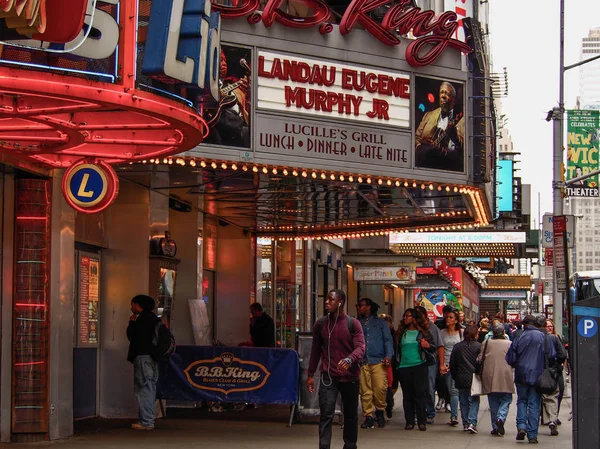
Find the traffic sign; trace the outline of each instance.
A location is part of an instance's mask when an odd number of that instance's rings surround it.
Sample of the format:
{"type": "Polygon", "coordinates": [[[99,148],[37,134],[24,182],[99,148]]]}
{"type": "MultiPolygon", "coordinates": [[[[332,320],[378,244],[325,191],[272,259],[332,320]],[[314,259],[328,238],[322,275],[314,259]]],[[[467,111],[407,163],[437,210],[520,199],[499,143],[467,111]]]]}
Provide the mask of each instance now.
{"type": "Polygon", "coordinates": [[[118,192],[118,178],[113,168],[109,165],[102,161],[90,163],[88,159],[82,159],[71,166],[65,173],[63,177],[62,189],[64,197],[71,207],[80,212],[90,214],[100,212],[110,205],[116,197],[118,192]]]}
{"type": "Polygon", "coordinates": [[[577,327],[577,330],[580,336],[586,338],[590,338],[595,336],[598,331],[598,324],[595,318],[589,317],[584,317],[579,320],[577,327]]]}

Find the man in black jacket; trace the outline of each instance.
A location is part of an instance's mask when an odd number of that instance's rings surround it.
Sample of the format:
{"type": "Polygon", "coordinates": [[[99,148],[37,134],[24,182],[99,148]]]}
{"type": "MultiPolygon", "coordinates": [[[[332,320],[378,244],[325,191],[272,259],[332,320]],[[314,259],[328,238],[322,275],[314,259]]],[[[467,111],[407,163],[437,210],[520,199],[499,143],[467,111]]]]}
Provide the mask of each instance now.
{"type": "Polygon", "coordinates": [[[132,424],[132,430],[154,430],[156,387],[159,374],[158,365],[152,357],[155,347],[154,341],[156,325],[161,321],[153,312],[155,305],[154,299],[146,295],[137,295],[131,299],[131,309],[132,313],[127,330],[127,337],[130,342],[128,354],[128,360],[134,364],[134,392],[139,405],[139,422],[132,424]]]}
{"type": "Polygon", "coordinates": [[[250,307],[251,318],[250,323],[250,330],[252,345],[256,347],[276,347],[275,338],[275,327],[273,319],[266,313],[260,303],[252,303],[250,307]]]}

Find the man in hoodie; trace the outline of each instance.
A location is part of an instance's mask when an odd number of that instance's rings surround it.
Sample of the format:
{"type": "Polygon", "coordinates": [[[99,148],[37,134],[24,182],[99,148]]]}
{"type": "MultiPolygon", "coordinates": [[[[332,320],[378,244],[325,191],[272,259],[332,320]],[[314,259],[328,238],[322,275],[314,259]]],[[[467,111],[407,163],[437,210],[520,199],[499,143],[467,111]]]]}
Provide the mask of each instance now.
{"type": "Polygon", "coordinates": [[[363,358],[365,353],[365,342],[362,328],[358,320],[348,316],[344,311],[346,296],[342,290],[335,289],[329,291],[325,299],[325,308],[327,316],[317,321],[313,329],[313,338],[306,385],[310,393],[315,392],[315,383],[314,374],[320,359],[321,367],[319,394],[320,419],[319,426],[319,449],[330,449],[332,434],[332,425],[337,397],[341,394],[344,417],[344,427],[343,431],[344,449],[357,449],[358,419],[359,374],[360,370],[359,363],[363,358]]]}
{"type": "Polygon", "coordinates": [[[159,374],[158,363],[151,357],[156,347],[154,343],[156,325],[161,321],[153,312],[155,305],[154,299],[146,295],[137,295],[131,299],[131,315],[127,329],[127,337],[130,343],[127,360],[134,364],[134,392],[139,405],[139,421],[130,426],[135,430],[154,430],[156,390],[159,374]]]}
{"type": "Polygon", "coordinates": [[[374,428],[374,414],[379,428],[385,427],[384,409],[386,411],[386,396],[388,384],[387,373],[387,368],[390,364],[394,352],[393,341],[388,323],[384,319],[377,316],[378,306],[371,298],[361,298],[356,305],[360,323],[362,327],[366,343],[366,352],[360,363],[361,367],[360,378],[360,393],[361,403],[365,420],[360,428],[374,428]]]}
{"type": "Polygon", "coordinates": [[[528,314],[523,320],[524,329],[522,335],[517,339],[513,341],[506,355],[506,362],[515,369],[514,376],[517,393],[517,433],[516,440],[523,441],[526,435],[530,443],[537,443],[541,401],[541,394],[536,390],[535,385],[545,368],[545,349],[551,364],[556,357],[556,352],[552,344],[544,345],[546,335],[537,328],[537,317],[528,314]]]}

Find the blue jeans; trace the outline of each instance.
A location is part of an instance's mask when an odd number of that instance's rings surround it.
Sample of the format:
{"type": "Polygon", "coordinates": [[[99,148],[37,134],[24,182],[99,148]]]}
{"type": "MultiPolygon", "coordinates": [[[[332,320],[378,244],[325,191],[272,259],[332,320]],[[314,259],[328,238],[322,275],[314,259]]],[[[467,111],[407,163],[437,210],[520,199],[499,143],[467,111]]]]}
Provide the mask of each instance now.
{"type": "Polygon", "coordinates": [[[488,393],[488,400],[489,404],[492,428],[496,431],[497,427],[496,423],[499,418],[503,422],[505,422],[508,414],[509,408],[513,398],[511,393],[488,393]]]}
{"type": "Polygon", "coordinates": [[[319,407],[320,411],[319,432],[319,449],[329,449],[331,444],[332,434],[332,424],[335,413],[335,408],[338,395],[341,394],[344,423],[343,435],[344,445],[344,449],[357,449],[358,425],[358,413],[359,381],[349,382],[341,382],[339,378],[332,377],[330,383],[321,381],[319,388],[319,407]]]}
{"type": "Polygon", "coordinates": [[[470,389],[466,389],[460,388],[459,390],[460,408],[463,426],[467,426],[470,424],[477,426],[480,401],[480,396],[471,396],[471,392],[470,389]]]}
{"type": "Polygon", "coordinates": [[[455,383],[450,373],[449,372],[444,376],[448,391],[450,395],[451,415],[451,419],[457,419],[458,417],[459,394],[458,390],[455,386],[455,383]]]}
{"type": "Polygon", "coordinates": [[[436,379],[439,369],[439,362],[437,362],[433,365],[428,367],[428,379],[429,383],[428,388],[428,394],[426,398],[426,410],[428,418],[434,418],[436,414],[435,409],[435,389],[436,379]]]}
{"type": "Polygon", "coordinates": [[[148,355],[139,355],[134,360],[134,392],[139,405],[139,421],[143,426],[150,427],[154,427],[156,395],[156,387],[159,375],[158,364],[148,355]]]}
{"type": "Polygon", "coordinates": [[[517,400],[517,417],[516,419],[517,429],[522,429],[526,430],[528,439],[537,438],[539,423],[541,403],[541,394],[536,391],[534,386],[516,383],[516,386],[518,399],[517,400]]]}

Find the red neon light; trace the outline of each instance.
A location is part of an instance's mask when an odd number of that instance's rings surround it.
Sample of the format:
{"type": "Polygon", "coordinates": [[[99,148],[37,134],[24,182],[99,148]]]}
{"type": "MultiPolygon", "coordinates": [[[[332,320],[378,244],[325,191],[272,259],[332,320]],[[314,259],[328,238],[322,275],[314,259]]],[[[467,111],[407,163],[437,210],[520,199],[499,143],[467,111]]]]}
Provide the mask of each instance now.
{"type": "MultiPolygon", "coordinates": [[[[409,44],[406,51],[407,63],[418,68],[431,64],[449,47],[465,53],[471,53],[471,47],[463,42],[453,38],[459,25],[457,14],[449,10],[436,17],[434,11],[423,11],[410,0],[399,0],[395,3],[391,0],[353,0],[344,13],[339,25],[340,34],[346,35],[351,32],[358,24],[379,40],[389,46],[395,46],[401,43],[400,36],[411,31],[417,39],[409,44]],[[384,6],[389,8],[380,24],[369,15],[376,9],[384,6]]],[[[301,0],[314,14],[309,16],[297,16],[288,14],[280,9],[283,0],[268,0],[260,17],[256,12],[259,6],[256,0],[242,0],[235,6],[212,5],[215,9],[219,10],[224,18],[237,18],[249,15],[248,23],[256,23],[262,20],[264,26],[269,27],[275,22],[294,28],[307,28],[318,26],[322,34],[333,31],[333,27],[326,23],[331,14],[329,6],[323,0],[301,0]]]]}
{"type": "Polygon", "coordinates": [[[43,217],[27,216],[20,216],[15,218],[18,220],[47,220],[47,217],[43,217]]]}
{"type": "Polygon", "coordinates": [[[46,304],[38,303],[17,303],[14,305],[21,307],[41,307],[46,308],[46,304]]]}
{"type": "Polygon", "coordinates": [[[25,366],[40,365],[46,363],[43,361],[40,361],[36,362],[29,362],[15,363],[14,366],[25,366]]]}

